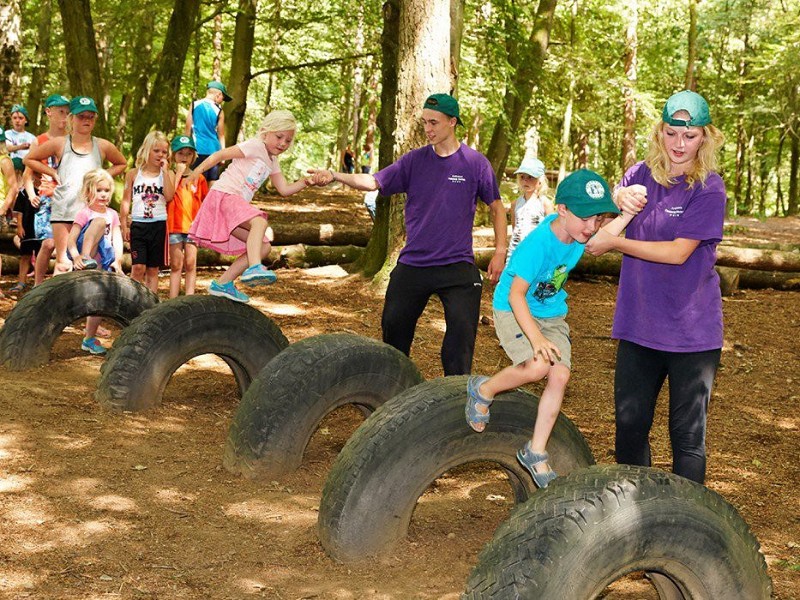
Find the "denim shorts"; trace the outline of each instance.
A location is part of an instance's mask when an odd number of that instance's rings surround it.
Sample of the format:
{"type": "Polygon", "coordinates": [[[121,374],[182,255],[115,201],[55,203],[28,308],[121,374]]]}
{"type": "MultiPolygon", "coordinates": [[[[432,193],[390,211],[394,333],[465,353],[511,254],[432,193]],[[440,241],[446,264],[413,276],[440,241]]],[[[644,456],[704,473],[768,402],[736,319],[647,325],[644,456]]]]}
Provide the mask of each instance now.
{"type": "Polygon", "coordinates": [[[195,242],[189,238],[189,233],[169,233],[169,244],[172,245],[183,243],[195,244],[195,242]]]}

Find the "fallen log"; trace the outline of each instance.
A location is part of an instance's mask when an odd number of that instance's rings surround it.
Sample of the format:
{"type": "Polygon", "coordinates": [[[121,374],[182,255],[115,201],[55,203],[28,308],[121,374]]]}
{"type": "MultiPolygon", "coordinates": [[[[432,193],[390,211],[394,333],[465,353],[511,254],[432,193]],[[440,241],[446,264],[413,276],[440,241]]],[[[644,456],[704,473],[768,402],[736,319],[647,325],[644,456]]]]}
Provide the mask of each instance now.
{"type": "Polygon", "coordinates": [[[310,224],[287,224],[283,225],[277,224],[273,226],[274,232],[274,244],[284,246],[301,244],[317,246],[343,246],[347,245],[366,246],[370,238],[371,228],[367,226],[350,225],[318,224],[308,223],[310,224]]]}
{"type": "MultiPolygon", "coordinates": [[[[721,286],[726,296],[737,288],[757,289],[800,290],[800,269],[794,272],[772,271],[744,268],[729,268],[717,263],[716,267],[722,281],[721,286]]],[[[572,272],[579,275],[601,275],[619,277],[621,262],[621,254],[613,252],[596,257],[585,253],[572,272]]],[[[486,269],[493,253],[494,248],[484,249],[475,249],[476,264],[482,269],[486,269]]]]}

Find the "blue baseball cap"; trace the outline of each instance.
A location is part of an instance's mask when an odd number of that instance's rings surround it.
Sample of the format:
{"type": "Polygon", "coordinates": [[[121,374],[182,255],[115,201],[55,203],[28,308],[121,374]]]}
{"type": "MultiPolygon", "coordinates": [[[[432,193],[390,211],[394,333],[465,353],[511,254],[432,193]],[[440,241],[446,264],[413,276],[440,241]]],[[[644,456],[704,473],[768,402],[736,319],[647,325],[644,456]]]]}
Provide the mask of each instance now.
{"type": "Polygon", "coordinates": [[[224,84],[218,81],[210,81],[207,85],[207,89],[214,89],[219,90],[222,94],[225,102],[231,101],[232,97],[228,95],[226,87],[224,84]]]}
{"type": "Polygon", "coordinates": [[[563,204],[574,214],[580,218],[587,218],[595,215],[607,213],[619,214],[620,210],[611,199],[611,193],[608,185],[604,178],[595,172],[588,169],[580,169],[567,176],[557,187],[555,199],[555,204],[563,204]]]}
{"type": "Polygon", "coordinates": [[[663,108],[662,115],[662,121],[673,126],[686,126],[684,127],[696,126],[701,127],[712,123],[708,104],[704,98],[695,92],[688,90],[684,90],[669,97],[663,108]],[[674,118],[675,113],[685,111],[690,115],[690,119],[684,119],[674,118]]]}
{"type": "Polygon", "coordinates": [[[518,169],[514,172],[515,176],[517,174],[523,173],[535,178],[541,178],[545,173],[545,166],[543,162],[536,158],[530,158],[522,161],[518,169]]]}
{"type": "Polygon", "coordinates": [[[170,147],[172,152],[176,152],[184,148],[189,148],[196,151],[195,144],[190,136],[183,135],[179,135],[174,137],[171,141],[170,147]]]}
{"type": "Polygon", "coordinates": [[[59,94],[52,94],[46,98],[45,103],[45,108],[64,106],[69,106],[70,100],[63,95],[59,94]]]}

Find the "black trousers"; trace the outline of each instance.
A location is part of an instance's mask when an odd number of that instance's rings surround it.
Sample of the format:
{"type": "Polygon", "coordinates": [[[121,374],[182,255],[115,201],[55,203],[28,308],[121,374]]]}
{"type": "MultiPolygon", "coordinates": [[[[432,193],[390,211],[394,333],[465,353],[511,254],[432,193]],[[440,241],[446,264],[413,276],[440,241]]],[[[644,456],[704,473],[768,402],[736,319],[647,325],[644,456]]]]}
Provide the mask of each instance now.
{"type": "Polygon", "coordinates": [[[616,458],[618,463],[651,466],[649,435],[653,420],[657,397],[665,379],[669,377],[669,427],[673,458],[673,472],[702,484],[705,479],[706,461],[705,442],[707,415],[712,386],[721,356],[721,349],[698,352],[670,352],[651,349],[622,339],[618,346],[615,376],[616,458]]]}
{"type": "Polygon", "coordinates": [[[398,263],[392,272],[386,294],[382,318],[383,341],[409,355],[417,323],[431,295],[437,294],[444,307],[446,330],[441,350],[441,358],[445,375],[470,374],[478,325],[482,285],[480,273],[475,264],[460,262],[443,266],[425,267],[414,267],[398,263]]]}

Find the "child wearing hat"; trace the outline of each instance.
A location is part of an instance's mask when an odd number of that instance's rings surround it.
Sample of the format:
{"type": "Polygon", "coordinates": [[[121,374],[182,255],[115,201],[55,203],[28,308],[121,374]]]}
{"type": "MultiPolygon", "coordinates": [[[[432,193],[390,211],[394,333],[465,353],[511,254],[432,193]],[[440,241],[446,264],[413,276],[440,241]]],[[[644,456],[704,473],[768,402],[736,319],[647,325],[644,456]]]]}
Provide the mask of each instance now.
{"type": "Polygon", "coordinates": [[[168,219],[170,278],[170,288],[169,297],[173,298],[179,296],[181,285],[181,273],[185,271],[185,295],[195,294],[197,248],[195,243],[189,239],[189,232],[192,223],[199,211],[202,202],[208,192],[208,183],[201,173],[194,182],[189,183],[186,178],[193,173],[191,166],[196,159],[197,153],[192,138],[186,135],[181,135],[173,138],[170,145],[170,159],[176,174],[175,192],[172,201],[167,205],[168,219]]]}
{"type": "Polygon", "coordinates": [[[517,185],[520,195],[515,202],[511,213],[512,221],[512,232],[508,251],[507,262],[518,245],[544,218],[554,210],[552,201],[544,193],[548,187],[545,176],[545,167],[541,160],[535,158],[523,159],[519,167],[515,172],[517,176],[517,185]]]}
{"type": "MultiPolygon", "coordinates": [[[[195,168],[213,153],[225,148],[225,124],[222,103],[233,100],[228,94],[225,85],[218,81],[209,81],[207,85],[206,97],[192,102],[186,121],[184,135],[192,137],[197,155],[195,162],[191,167],[195,168]]],[[[219,178],[219,168],[216,164],[203,173],[207,181],[212,182],[219,178]]]]}
{"type": "MultiPolygon", "coordinates": [[[[465,411],[467,423],[477,432],[482,432],[489,421],[489,406],[499,393],[547,378],[547,382],[541,396],[532,439],[517,454],[518,460],[529,473],[538,487],[546,487],[557,474],[549,467],[546,446],[561,407],[571,369],[571,346],[568,326],[565,320],[567,310],[565,284],[569,273],[583,254],[585,244],[598,230],[608,213],[621,214],[612,200],[608,185],[602,177],[593,171],[583,169],[574,172],[560,183],[555,196],[555,213],[547,216],[540,225],[521,242],[501,275],[493,297],[495,327],[500,342],[513,364],[491,377],[473,376],[469,378],[465,411]]],[[[620,234],[632,217],[628,214],[622,214],[604,227],[615,235],[620,234]]]]}
{"type": "Polygon", "coordinates": [[[12,129],[5,132],[6,142],[7,149],[17,171],[23,171],[24,167],[22,159],[26,156],[29,150],[36,142],[36,136],[29,132],[25,129],[29,122],[29,118],[27,110],[23,105],[14,105],[11,110],[11,117],[12,129]]]}

